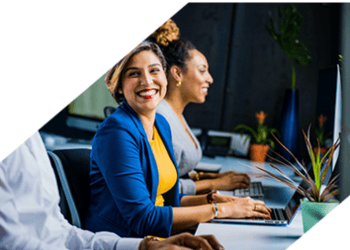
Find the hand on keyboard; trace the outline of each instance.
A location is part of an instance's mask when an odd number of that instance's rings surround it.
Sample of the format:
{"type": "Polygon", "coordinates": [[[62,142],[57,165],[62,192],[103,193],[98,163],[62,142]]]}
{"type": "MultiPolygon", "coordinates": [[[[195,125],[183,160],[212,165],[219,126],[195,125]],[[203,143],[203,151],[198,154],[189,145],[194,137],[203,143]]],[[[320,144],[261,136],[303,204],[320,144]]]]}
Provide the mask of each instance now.
{"type": "Polygon", "coordinates": [[[223,203],[219,203],[219,211],[217,219],[218,218],[250,218],[254,217],[259,218],[270,219],[271,215],[270,217],[271,209],[267,207],[266,207],[264,202],[259,200],[254,200],[249,197],[244,197],[246,198],[236,198],[234,201],[230,202],[223,203]]]}
{"type": "Polygon", "coordinates": [[[234,190],[240,188],[249,188],[250,186],[250,179],[248,175],[244,173],[239,173],[233,172],[235,173],[228,172],[230,173],[220,176],[220,177],[213,180],[213,189],[220,190],[234,190]]]}

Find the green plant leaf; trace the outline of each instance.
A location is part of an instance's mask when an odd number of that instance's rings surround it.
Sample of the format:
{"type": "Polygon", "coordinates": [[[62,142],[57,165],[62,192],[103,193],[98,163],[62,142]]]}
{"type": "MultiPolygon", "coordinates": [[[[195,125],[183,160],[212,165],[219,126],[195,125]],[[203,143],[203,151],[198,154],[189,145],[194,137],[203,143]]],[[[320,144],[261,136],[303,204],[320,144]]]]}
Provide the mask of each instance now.
{"type": "Polygon", "coordinates": [[[274,20],[270,17],[270,26],[264,25],[269,34],[284,51],[290,63],[292,71],[292,89],[296,88],[295,87],[295,69],[292,60],[299,65],[307,65],[312,62],[311,53],[302,42],[296,40],[298,35],[299,35],[301,23],[303,22],[303,17],[297,10],[293,4],[287,4],[284,11],[284,17],[280,7],[278,7],[278,21],[277,19],[278,27],[278,31],[275,30],[274,24],[274,20]]]}
{"type": "MultiPolygon", "coordinates": [[[[271,134],[279,144],[290,153],[293,158],[295,159],[296,165],[291,163],[277,153],[272,150],[271,151],[284,160],[282,161],[274,158],[269,155],[267,156],[272,159],[276,162],[284,165],[293,170],[296,175],[300,176],[309,188],[299,191],[296,186],[295,189],[311,202],[327,202],[340,192],[335,184],[336,179],[337,180],[338,176],[334,177],[328,184],[321,194],[321,185],[327,172],[329,167],[335,151],[339,146],[339,138],[322,158],[320,154],[314,155],[310,138],[311,123],[308,128],[307,134],[303,131],[304,140],[310,157],[312,166],[314,173],[314,179],[311,177],[306,169],[304,164],[301,164],[295,156],[277,139],[273,133],[271,134]],[[321,174],[321,169],[324,164],[326,165],[321,174]],[[299,170],[296,166],[298,166],[302,169],[303,173],[299,170]]],[[[272,163],[269,164],[282,175],[282,177],[279,177],[266,170],[264,170],[259,167],[254,166],[259,170],[265,173],[278,181],[282,182],[291,187],[296,184],[287,177],[272,163]]]]}
{"type": "Polygon", "coordinates": [[[242,130],[241,131],[242,134],[244,131],[248,131],[252,136],[255,141],[258,139],[258,136],[256,132],[252,128],[248,126],[243,124],[238,124],[240,125],[235,126],[233,130],[234,131],[242,130]]]}

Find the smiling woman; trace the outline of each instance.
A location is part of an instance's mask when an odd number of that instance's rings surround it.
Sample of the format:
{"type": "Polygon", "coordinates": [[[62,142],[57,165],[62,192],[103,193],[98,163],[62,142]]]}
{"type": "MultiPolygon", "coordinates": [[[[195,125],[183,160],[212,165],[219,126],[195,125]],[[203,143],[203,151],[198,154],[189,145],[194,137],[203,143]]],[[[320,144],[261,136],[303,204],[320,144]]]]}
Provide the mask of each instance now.
{"type": "Polygon", "coordinates": [[[202,222],[208,221],[216,217],[221,218],[227,217],[232,218],[249,216],[268,218],[269,210],[262,201],[255,201],[249,198],[239,199],[216,194],[183,197],[179,192],[179,174],[173,150],[169,125],[163,116],[156,113],[156,108],[165,96],[167,85],[165,60],[158,46],[154,43],[144,42],[137,47],[111,69],[107,75],[105,81],[113,97],[121,104],[114,113],[107,117],[98,129],[92,142],[91,161],[91,199],[86,221],[86,228],[96,232],[105,230],[114,232],[122,236],[145,236],[149,235],[167,237],[172,233],[182,231],[202,222]],[[255,210],[256,205],[261,205],[259,211],[255,210]]]}
{"type": "Polygon", "coordinates": [[[248,175],[231,171],[218,174],[216,173],[196,173],[192,170],[199,162],[202,156],[202,149],[196,137],[192,132],[183,114],[185,107],[191,103],[204,103],[210,87],[213,82],[213,78],[209,72],[209,65],[206,58],[201,52],[196,49],[192,43],[186,40],[179,38],[179,29],[173,21],[170,19],[153,33],[150,39],[157,42],[164,54],[168,64],[167,76],[168,82],[168,86],[167,93],[164,99],[157,108],[157,112],[166,118],[171,128],[175,157],[178,164],[180,177],[180,192],[188,194],[197,194],[210,192],[212,190],[233,190],[239,188],[245,188],[249,187],[250,179],[248,175]]]}
{"type": "MultiPolygon", "coordinates": [[[[166,77],[161,63],[158,57],[151,51],[142,51],[131,58],[127,64],[126,64],[124,72],[122,74],[122,84],[118,90],[118,94],[124,95],[125,99],[130,106],[140,117],[142,121],[149,117],[154,119],[155,111],[158,105],[165,96],[167,83],[166,77]]],[[[149,135],[149,139],[152,139],[152,135],[149,135]]]]}

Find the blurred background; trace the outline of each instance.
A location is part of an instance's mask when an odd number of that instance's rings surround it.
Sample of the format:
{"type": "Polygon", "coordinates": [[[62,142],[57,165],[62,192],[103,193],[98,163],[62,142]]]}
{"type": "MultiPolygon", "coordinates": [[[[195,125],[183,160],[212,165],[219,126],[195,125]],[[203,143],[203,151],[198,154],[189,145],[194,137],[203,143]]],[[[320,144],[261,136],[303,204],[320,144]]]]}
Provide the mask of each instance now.
{"type": "MultiPolygon", "coordinates": [[[[287,3],[189,3],[172,17],[180,29],[181,38],[189,40],[208,58],[209,70],[214,79],[214,83],[210,87],[206,102],[202,104],[190,104],[186,109],[184,115],[190,127],[220,131],[229,132],[238,124],[245,124],[253,127],[257,125],[255,113],[261,111],[267,112],[266,125],[279,129],[281,124],[282,108],[286,90],[290,88],[292,74],[289,62],[283,50],[271,37],[265,28],[270,22],[270,17],[277,21],[278,7],[284,9],[287,3]]],[[[303,17],[298,38],[311,51],[312,63],[304,66],[295,65],[296,75],[296,88],[299,93],[299,159],[306,158],[307,154],[305,144],[302,138],[301,129],[307,130],[309,124],[316,125],[318,117],[321,113],[327,115],[328,119],[325,125],[326,130],[333,131],[334,101],[336,81],[324,81],[321,73],[329,69],[333,69],[338,62],[340,51],[340,19],[341,4],[333,3],[294,3],[297,9],[303,17]]],[[[103,74],[99,80],[43,127],[39,131],[61,136],[74,141],[90,142],[96,129],[105,116],[103,112],[105,106],[117,106],[105,86],[103,74]]]]}

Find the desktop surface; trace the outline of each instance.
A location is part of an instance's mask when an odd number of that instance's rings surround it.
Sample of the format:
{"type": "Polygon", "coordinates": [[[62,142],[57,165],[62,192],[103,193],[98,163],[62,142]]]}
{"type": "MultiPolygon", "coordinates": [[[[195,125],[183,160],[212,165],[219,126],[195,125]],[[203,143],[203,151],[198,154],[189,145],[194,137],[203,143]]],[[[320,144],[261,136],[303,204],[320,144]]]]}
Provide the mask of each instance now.
{"type": "MultiPolygon", "coordinates": [[[[303,230],[301,214],[300,207],[295,216],[290,224],[285,226],[250,225],[217,223],[200,223],[195,234],[198,235],[213,234],[226,249],[267,249],[271,250],[278,249],[286,249],[301,236],[303,235],[303,230]]],[[[261,173],[252,166],[257,165],[267,170],[277,172],[267,163],[256,163],[248,160],[231,157],[218,157],[214,158],[203,157],[202,162],[209,163],[221,164],[221,172],[232,170],[239,172],[245,172],[251,176],[251,181],[261,181],[264,188],[265,197],[262,199],[268,207],[276,207],[284,208],[287,204],[294,193],[293,189],[273,179],[263,177],[259,179],[258,174],[261,173]]],[[[280,169],[297,183],[301,183],[301,178],[294,175],[294,172],[285,166],[279,165],[280,169]]]]}
{"type": "Polygon", "coordinates": [[[199,225],[195,234],[198,235],[213,234],[226,249],[252,249],[261,250],[259,249],[277,250],[286,249],[302,236],[303,232],[302,224],[301,211],[298,211],[291,224],[286,226],[273,226],[251,225],[225,224],[211,223],[202,223],[199,225]]]}

